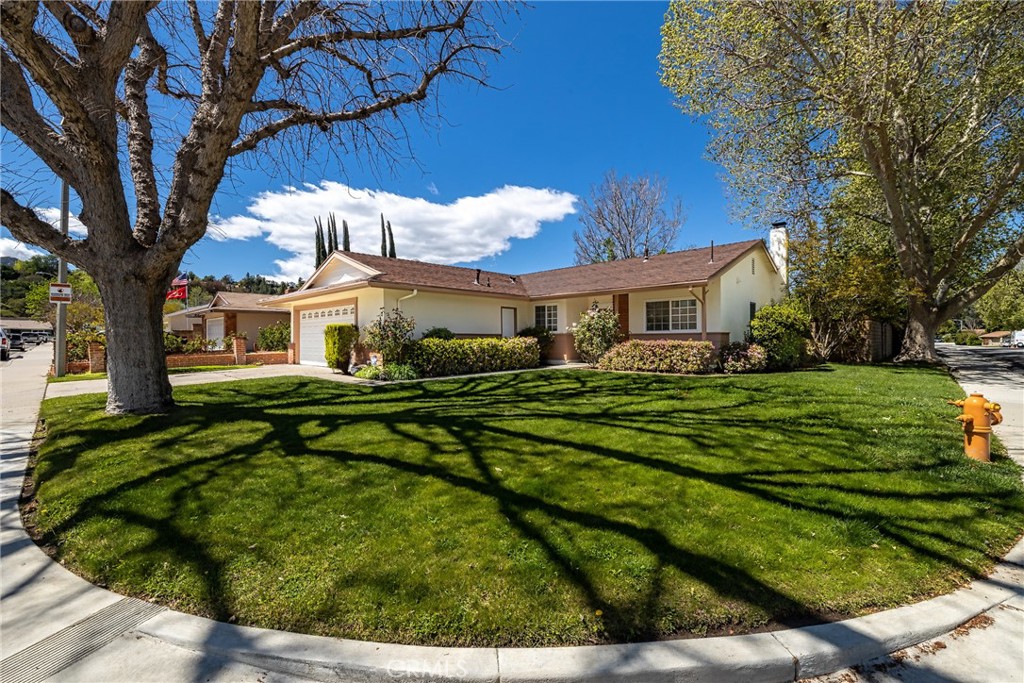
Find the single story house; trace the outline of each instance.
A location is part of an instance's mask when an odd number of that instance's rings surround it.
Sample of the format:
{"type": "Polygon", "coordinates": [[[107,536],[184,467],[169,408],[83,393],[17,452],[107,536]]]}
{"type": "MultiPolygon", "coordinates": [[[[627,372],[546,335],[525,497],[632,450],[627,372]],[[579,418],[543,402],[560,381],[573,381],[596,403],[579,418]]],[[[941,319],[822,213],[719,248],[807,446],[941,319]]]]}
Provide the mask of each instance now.
{"type": "Polygon", "coordinates": [[[261,305],[260,302],[267,299],[267,295],[221,291],[207,304],[184,309],[163,315],[165,330],[191,338],[201,337],[211,340],[219,340],[231,335],[245,333],[247,338],[246,347],[248,352],[254,350],[260,328],[289,320],[290,312],[288,308],[261,305]]]}
{"type": "Polygon", "coordinates": [[[323,329],[330,323],[352,323],[364,328],[384,310],[399,309],[416,320],[416,335],[436,326],[446,327],[459,337],[512,336],[524,328],[541,325],[552,332],[555,342],[548,359],[559,363],[577,359],[570,328],[593,303],[616,311],[623,336],[639,339],[709,340],[718,345],[741,340],[756,310],[783,295],[786,284],[786,244],[784,228],[772,233],[772,251],[759,239],[662,254],[516,275],[335,250],[297,291],[264,300],[263,304],[290,311],[293,358],[296,363],[325,366],[323,329]]]}
{"type": "Polygon", "coordinates": [[[984,346],[1000,346],[1003,341],[1008,341],[1011,336],[1012,338],[1012,331],[993,331],[995,332],[984,333],[979,335],[984,346]]]}

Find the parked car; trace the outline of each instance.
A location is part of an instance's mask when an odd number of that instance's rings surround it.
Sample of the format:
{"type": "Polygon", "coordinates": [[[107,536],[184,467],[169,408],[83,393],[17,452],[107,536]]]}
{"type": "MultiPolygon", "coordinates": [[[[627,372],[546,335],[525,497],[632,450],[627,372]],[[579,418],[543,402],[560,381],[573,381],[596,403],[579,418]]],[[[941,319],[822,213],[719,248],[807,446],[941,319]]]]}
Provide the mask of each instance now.
{"type": "Polygon", "coordinates": [[[16,332],[12,332],[8,334],[10,350],[16,350],[25,351],[25,347],[23,339],[20,333],[16,332]]]}
{"type": "Polygon", "coordinates": [[[1024,330],[1013,331],[1010,340],[1010,346],[1018,348],[1024,348],[1024,330]]]}
{"type": "Polygon", "coordinates": [[[9,339],[5,331],[0,327],[0,361],[5,361],[9,360],[10,354],[9,339]]]}
{"type": "Polygon", "coordinates": [[[37,345],[40,341],[38,333],[31,331],[21,332],[22,339],[25,344],[30,344],[37,345]]]}

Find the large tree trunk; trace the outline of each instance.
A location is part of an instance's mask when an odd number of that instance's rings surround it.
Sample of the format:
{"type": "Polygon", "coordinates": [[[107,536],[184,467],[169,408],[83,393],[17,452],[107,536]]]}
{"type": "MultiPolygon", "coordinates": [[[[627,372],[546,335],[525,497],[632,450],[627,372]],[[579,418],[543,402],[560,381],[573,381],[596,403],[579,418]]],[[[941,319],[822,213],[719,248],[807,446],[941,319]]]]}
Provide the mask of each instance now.
{"type": "Polygon", "coordinates": [[[164,281],[148,282],[143,277],[134,277],[130,274],[94,274],[104,303],[107,352],[108,396],[106,411],[113,414],[126,413],[147,414],[165,412],[174,405],[167,373],[163,341],[163,325],[162,308],[166,294],[164,281]]]}
{"type": "Polygon", "coordinates": [[[938,364],[942,362],[935,351],[934,342],[936,331],[941,323],[937,308],[911,297],[908,307],[909,317],[900,353],[895,357],[895,362],[925,363],[938,364]]]}

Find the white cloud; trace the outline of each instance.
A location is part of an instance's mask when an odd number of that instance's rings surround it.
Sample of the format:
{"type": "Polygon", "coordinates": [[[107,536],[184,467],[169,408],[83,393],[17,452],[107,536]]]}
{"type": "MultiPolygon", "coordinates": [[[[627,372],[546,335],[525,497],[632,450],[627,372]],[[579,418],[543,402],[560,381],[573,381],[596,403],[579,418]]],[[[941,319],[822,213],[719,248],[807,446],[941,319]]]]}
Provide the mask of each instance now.
{"type": "Polygon", "coordinates": [[[217,240],[262,238],[294,256],[274,261],[279,271],[271,276],[291,280],[308,277],[314,269],[313,236],[315,215],[325,218],[333,211],[339,224],[339,241],[342,220],[348,220],[352,251],[374,254],[380,251],[380,213],[392,223],[398,257],[444,264],[471,262],[508,250],[511,238],[528,239],[538,234],[542,221],[557,221],[575,212],[576,195],[555,190],[513,186],[505,186],[480,196],[461,198],[451,203],[441,204],[417,197],[407,197],[387,192],[352,188],[334,181],[323,181],[319,185],[307,184],[300,188],[288,187],[258,194],[247,207],[244,215],[213,218],[208,235],[217,240]]]}
{"type": "MultiPolygon", "coordinates": [[[[51,224],[56,229],[60,230],[60,209],[56,207],[37,208],[36,212],[41,218],[51,224]]],[[[87,236],[87,229],[75,215],[69,214],[69,233],[74,237],[79,238],[83,238],[87,236]]]]}
{"type": "Polygon", "coordinates": [[[0,238],[0,256],[5,257],[13,257],[23,261],[34,256],[43,254],[44,252],[34,247],[10,238],[0,238]]]}
{"type": "Polygon", "coordinates": [[[430,182],[427,186],[427,190],[431,193],[430,194],[435,196],[439,195],[439,190],[434,182],[430,182]]]}

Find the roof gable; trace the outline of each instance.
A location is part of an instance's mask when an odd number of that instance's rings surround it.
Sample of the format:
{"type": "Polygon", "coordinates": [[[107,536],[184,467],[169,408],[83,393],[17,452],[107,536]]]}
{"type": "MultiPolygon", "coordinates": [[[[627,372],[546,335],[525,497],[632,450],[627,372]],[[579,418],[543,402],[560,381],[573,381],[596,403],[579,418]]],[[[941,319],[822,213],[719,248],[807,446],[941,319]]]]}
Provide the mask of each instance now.
{"type": "Polygon", "coordinates": [[[320,265],[298,291],[304,291],[310,289],[316,289],[349,283],[368,279],[379,272],[352,258],[352,252],[333,251],[320,265]]]}

